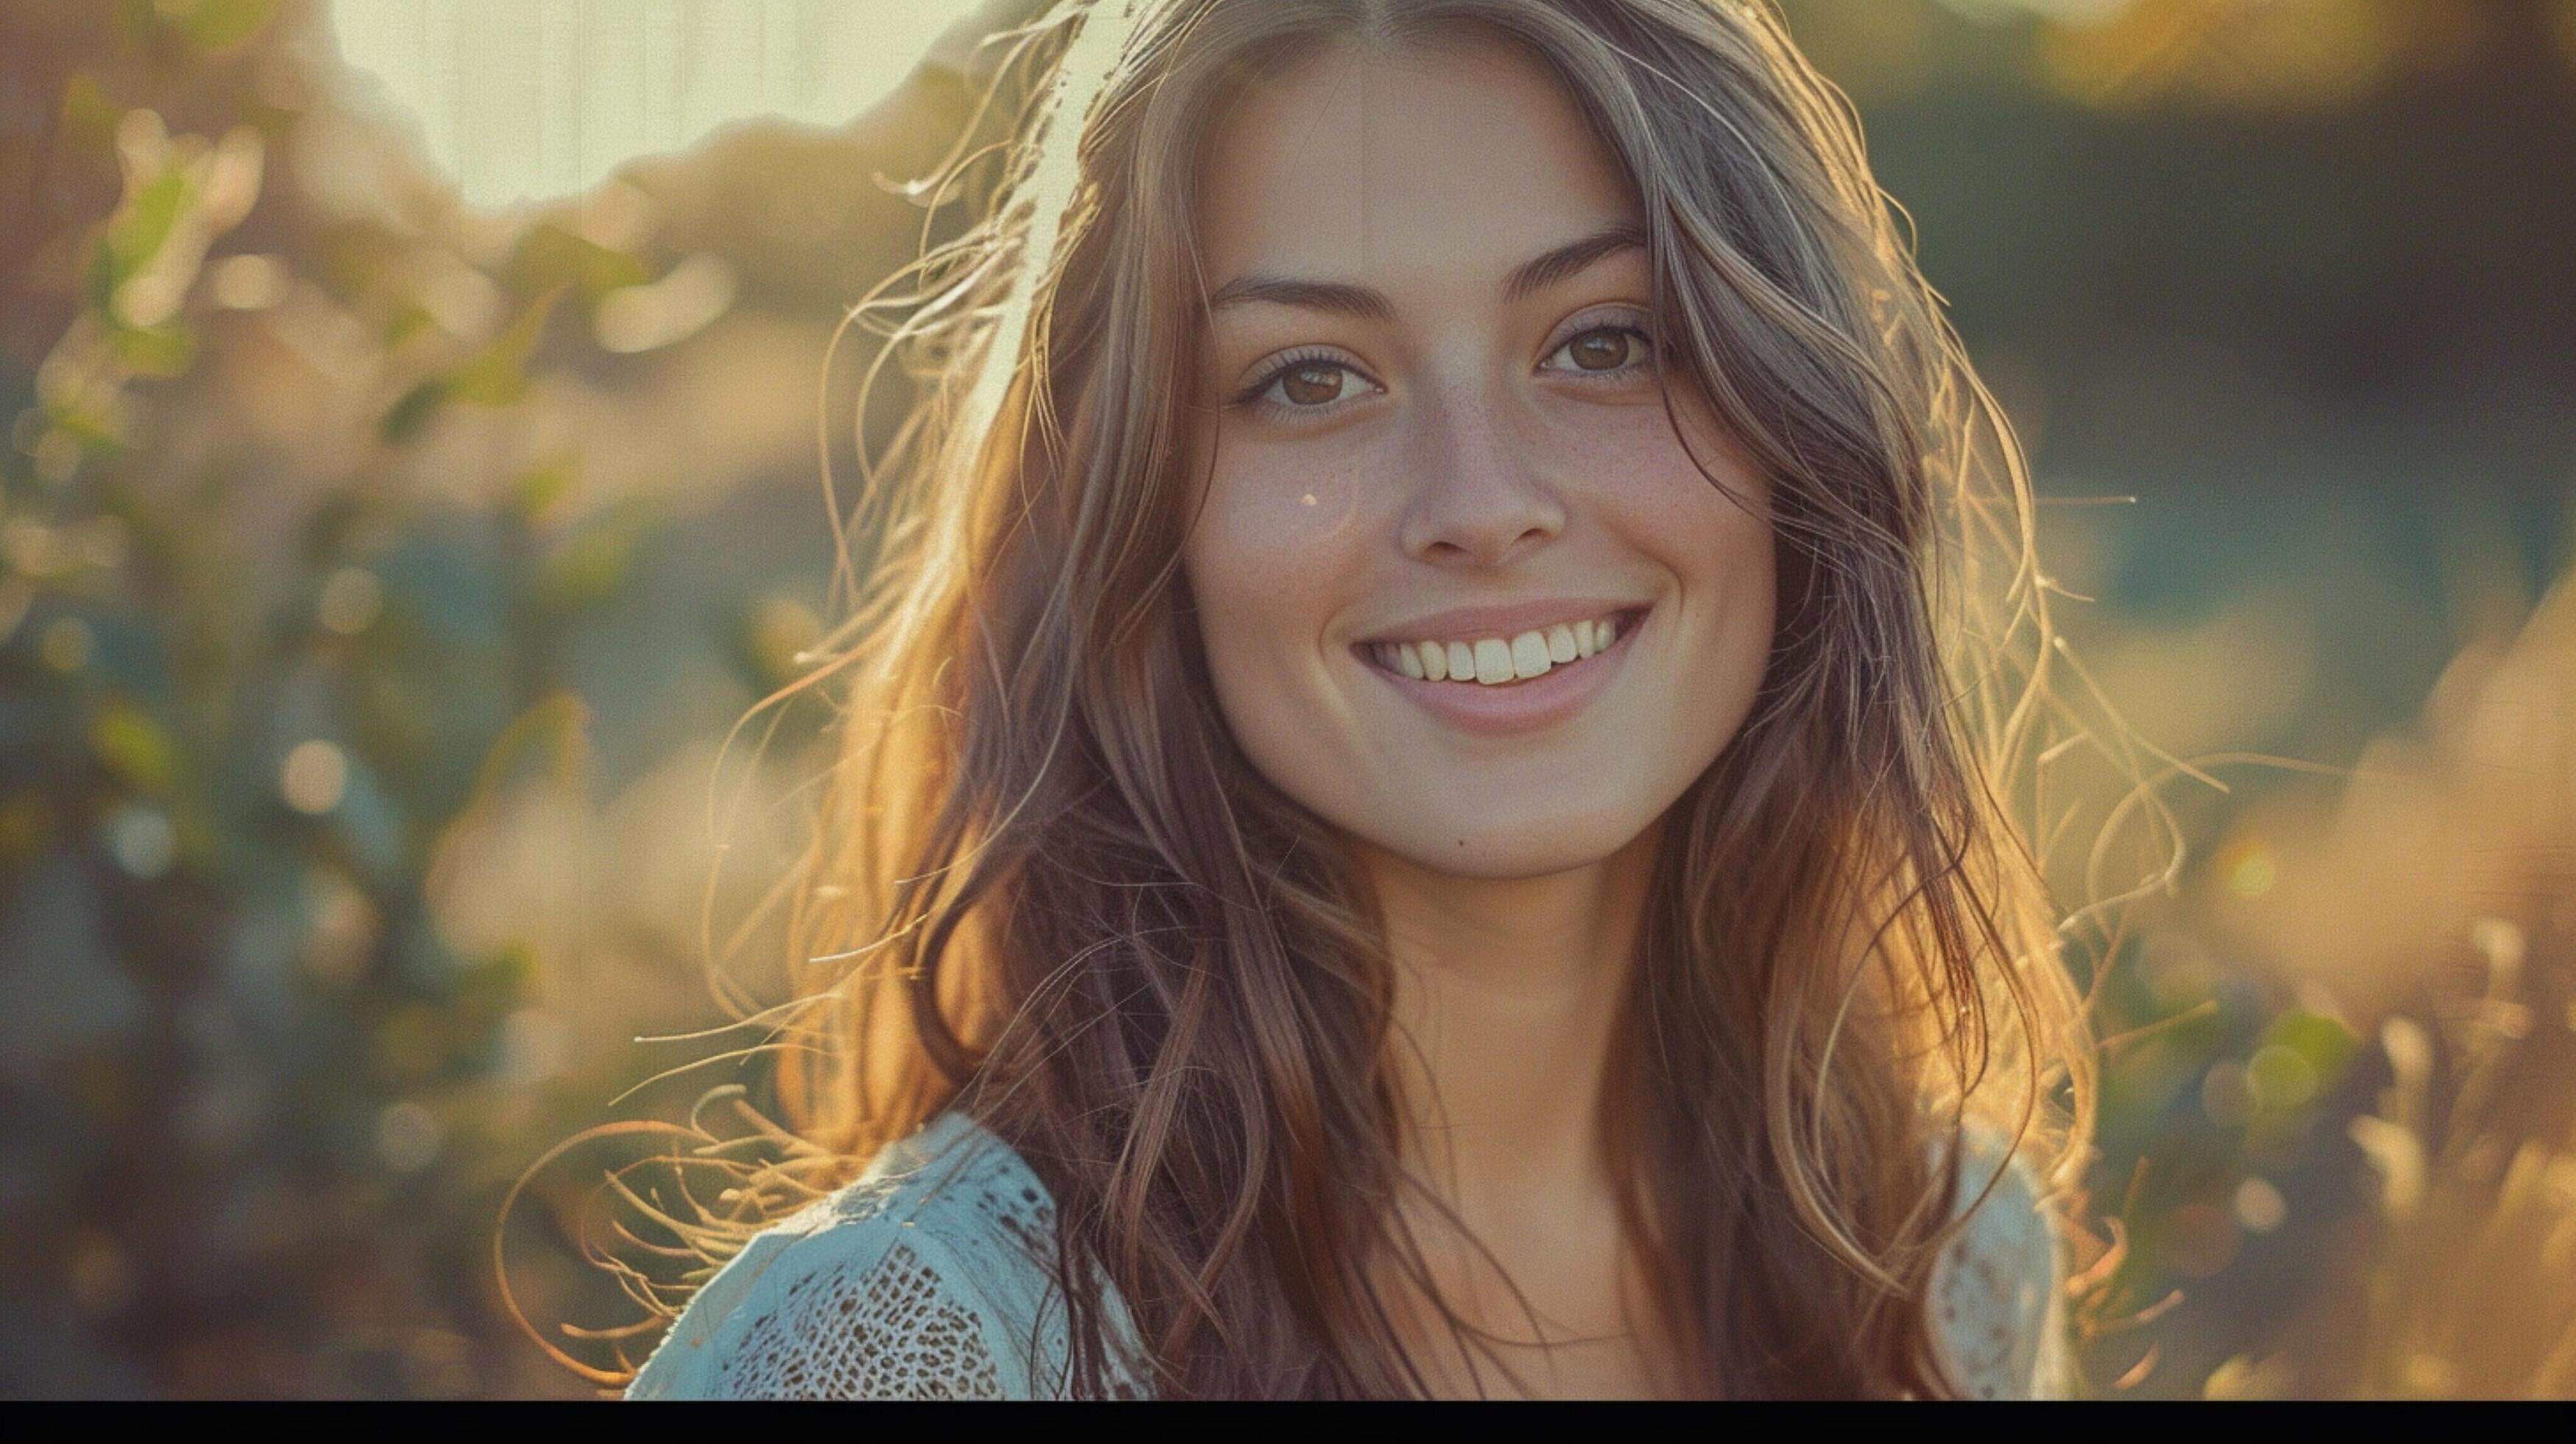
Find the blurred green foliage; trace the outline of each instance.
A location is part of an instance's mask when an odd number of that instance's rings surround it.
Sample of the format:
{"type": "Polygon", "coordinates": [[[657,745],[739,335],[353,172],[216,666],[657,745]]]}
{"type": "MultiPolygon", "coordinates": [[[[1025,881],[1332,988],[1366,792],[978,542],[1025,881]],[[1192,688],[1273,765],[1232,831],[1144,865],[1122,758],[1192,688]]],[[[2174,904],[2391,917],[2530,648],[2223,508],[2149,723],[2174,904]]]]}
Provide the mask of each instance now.
{"type": "MultiPolygon", "coordinates": [[[[673,1058],[627,1047],[634,1034],[712,1022],[701,973],[715,743],[816,641],[830,554],[811,450],[815,380],[836,311],[907,256],[921,215],[868,177],[909,174],[946,145],[965,103],[954,76],[930,69],[846,133],[739,132],[528,217],[464,213],[386,123],[345,102],[313,0],[24,0],[0,14],[0,419],[0,1381],[0,1394],[425,1396],[583,1394],[519,1335],[491,1281],[499,1197],[530,1163],[673,1058]],[[727,280],[712,323],[615,326],[692,259],[727,280]],[[792,225],[759,202],[799,195],[792,225]]],[[[2568,197],[2516,168],[2575,155],[2576,21],[2535,6],[2142,1],[2103,25],[2048,24],[2016,8],[1812,0],[1788,8],[1817,59],[1860,100],[1887,185],[1926,219],[1925,260],[2033,441],[2046,493],[2140,492],[2155,508],[2050,512],[2062,576],[2101,600],[2077,625],[2115,689],[2162,726],[2337,761],[2413,710],[2456,651],[2518,617],[2563,558],[2567,414],[2517,402],[2576,373],[2569,276],[2533,269],[2532,220],[2570,220],[2568,197]],[[2489,564],[2495,586],[2460,590],[2459,547],[2489,564]]],[[[2450,1270],[2440,1246],[2489,1205],[2544,1235],[2576,1168],[2518,1150],[2477,1079],[2513,1063],[2559,1098],[2573,1012],[2542,994],[2519,1032],[2449,1036],[2438,959],[2381,1001],[2428,1018],[2423,1062],[2332,990],[2288,974],[2259,910],[2303,859],[2253,820],[2292,780],[2239,771],[2240,791],[2183,807],[2194,872],[2168,915],[2075,963],[2099,988],[2107,1064],[2083,1359],[2097,1389],[2153,1395],[2461,1391],[2460,1339],[2396,1342],[2450,1270]],[[2398,1206],[2408,1147],[2443,1164],[2398,1206]]],[[[519,1301],[538,1319],[614,1322],[621,1300],[578,1256],[589,1172],[567,1165],[504,1241],[519,1301]]],[[[2525,993],[2563,975],[2565,921],[2544,910],[2511,945],[2525,993]]],[[[812,767],[810,706],[769,740],[790,782],[812,767]]],[[[2506,934],[2484,930],[2477,979],[2495,974],[2506,934]]],[[[906,399],[888,386],[866,422],[885,425],[906,399]]],[[[762,808],[753,844],[795,813],[762,808]]]]}
{"type": "MultiPolygon", "coordinates": [[[[0,374],[0,403],[15,420],[0,507],[0,943],[0,1073],[10,1120],[0,1163],[0,1393],[456,1395],[571,1391],[503,1321],[488,1268],[498,1195],[541,1146],[595,1116],[607,1075],[569,1076],[579,1023],[536,938],[440,917],[442,874],[471,871],[488,817],[516,807],[531,771],[584,806],[619,779],[594,776],[594,730],[633,753],[666,745],[671,712],[597,727],[584,670],[635,677],[634,646],[583,631],[603,608],[662,609],[654,662],[703,656],[702,699],[735,712],[795,671],[765,640],[820,600],[821,528],[712,518],[748,537],[657,574],[709,513],[591,484],[577,446],[537,459],[418,457],[458,407],[524,424],[543,372],[583,346],[556,318],[654,276],[645,258],[537,225],[490,272],[505,323],[451,334],[458,302],[425,294],[417,254],[442,244],[394,215],[338,215],[286,184],[300,127],[323,123],[307,5],[206,3],[14,8],[0,28],[12,89],[51,88],[40,235],[21,235],[8,291],[13,340],[56,333],[0,374]],[[282,409],[283,432],[252,439],[228,420],[241,405],[282,409]],[[261,353],[281,344],[304,352],[283,369],[261,353]]],[[[663,993],[685,999],[690,949],[669,939],[663,993]]],[[[557,1258],[551,1287],[575,1298],[599,1285],[557,1258]]]]}

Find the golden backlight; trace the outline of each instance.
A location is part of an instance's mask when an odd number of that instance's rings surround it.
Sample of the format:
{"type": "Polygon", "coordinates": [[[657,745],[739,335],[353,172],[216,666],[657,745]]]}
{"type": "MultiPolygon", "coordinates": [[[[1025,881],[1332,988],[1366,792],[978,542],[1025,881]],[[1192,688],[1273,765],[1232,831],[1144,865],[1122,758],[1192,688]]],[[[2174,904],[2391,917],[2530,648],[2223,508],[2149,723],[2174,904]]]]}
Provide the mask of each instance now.
{"type": "Polygon", "coordinates": [[[843,124],[893,89],[939,33],[971,8],[971,0],[334,0],[331,20],[346,62],[379,89],[379,104],[416,128],[429,159],[455,180],[469,205],[495,209],[582,193],[631,157],[682,150],[729,123],[768,115],[827,127],[843,124]]]}

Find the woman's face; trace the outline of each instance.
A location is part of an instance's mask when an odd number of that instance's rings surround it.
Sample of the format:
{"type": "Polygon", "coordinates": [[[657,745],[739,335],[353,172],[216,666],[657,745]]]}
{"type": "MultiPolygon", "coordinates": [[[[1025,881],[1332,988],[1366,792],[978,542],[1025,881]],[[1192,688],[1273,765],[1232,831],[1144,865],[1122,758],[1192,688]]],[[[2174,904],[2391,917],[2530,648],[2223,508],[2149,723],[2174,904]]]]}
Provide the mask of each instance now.
{"type": "Polygon", "coordinates": [[[1747,717],[1772,643],[1774,567],[1767,486],[1678,374],[1671,395],[1690,440],[1675,435],[1652,369],[1649,275],[1638,209],[1618,168],[1547,73],[1512,50],[1487,48],[1390,56],[1334,50],[1253,88],[1214,137],[1199,206],[1213,308],[1196,451],[1206,493],[1183,556],[1223,716],[1249,759],[1283,792],[1355,838],[1439,872],[1488,878],[1533,877],[1599,861],[1637,839],[1711,763],[1747,717]],[[1758,513],[1712,486],[1694,456],[1758,513]]]}

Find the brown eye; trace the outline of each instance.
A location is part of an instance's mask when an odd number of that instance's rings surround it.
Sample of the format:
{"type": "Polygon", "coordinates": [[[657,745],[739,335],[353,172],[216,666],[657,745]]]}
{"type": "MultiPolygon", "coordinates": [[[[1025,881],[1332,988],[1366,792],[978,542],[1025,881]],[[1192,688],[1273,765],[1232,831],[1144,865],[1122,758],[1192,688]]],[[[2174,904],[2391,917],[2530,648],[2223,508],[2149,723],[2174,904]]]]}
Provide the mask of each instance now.
{"type": "Polygon", "coordinates": [[[1330,364],[1309,364],[1295,367],[1281,376],[1284,394],[1294,403],[1300,405],[1325,405],[1338,399],[1342,388],[1339,377],[1344,368],[1330,364]]]}
{"type": "Polygon", "coordinates": [[[1649,372],[1654,364],[1656,348],[1649,332],[1635,325],[1599,325],[1580,332],[1558,347],[1550,359],[1549,369],[1570,369],[1604,380],[1649,372]],[[1572,367],[1557,366],[1554,358],[1571,356],[1572,367]]]}
{"type": "Polygon", "coordinates": [[[1616,369],[1626,361],[1630,343],[1624,333],[1610,330],[1596,330],[1576,339],[1568,345],[1579,368],[1596,371],[1616,369]]]}

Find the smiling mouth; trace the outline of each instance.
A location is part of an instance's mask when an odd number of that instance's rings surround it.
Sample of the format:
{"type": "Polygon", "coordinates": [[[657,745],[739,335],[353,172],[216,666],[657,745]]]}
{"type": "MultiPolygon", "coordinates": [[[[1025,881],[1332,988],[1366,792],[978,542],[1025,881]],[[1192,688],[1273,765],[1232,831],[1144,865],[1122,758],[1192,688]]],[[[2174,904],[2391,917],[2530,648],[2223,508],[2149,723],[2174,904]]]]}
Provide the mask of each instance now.
{"type": "Polygon", "coordinates": [[[1386,641],[1354,643],[1353,652],[1366,664],[1394,676],[1417,682],[1436,682],[1483,690],[1500,690],[1515,687],[1551,672],[1580,668],[1626,639],[1652,609],[1643,605],[1579,622],[1526,631],[1515,636],[1403,643],[1386,641]]]}

